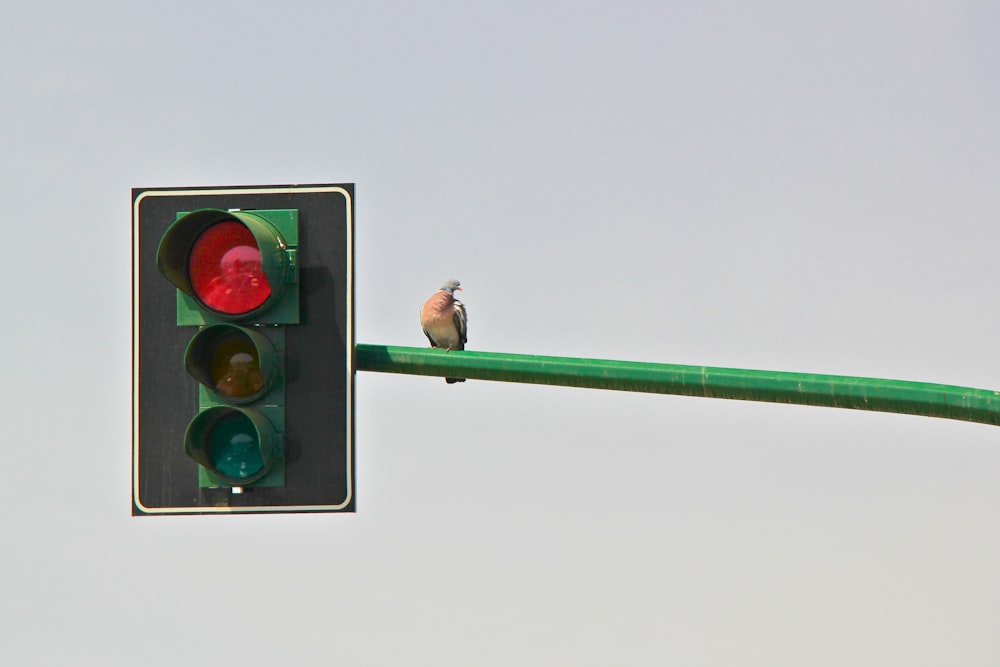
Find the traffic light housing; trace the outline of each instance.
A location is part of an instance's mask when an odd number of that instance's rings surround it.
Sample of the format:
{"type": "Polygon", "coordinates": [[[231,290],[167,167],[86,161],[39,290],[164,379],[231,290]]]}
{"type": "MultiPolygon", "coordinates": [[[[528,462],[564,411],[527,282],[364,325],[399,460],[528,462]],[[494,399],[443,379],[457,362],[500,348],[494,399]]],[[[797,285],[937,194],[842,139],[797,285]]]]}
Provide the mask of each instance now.
{"type": "Polygon", "coordinates": [[[253,186],[218,188],[158,188],[133,190],[134,299],[133,514],[350,511],[354,510],[353,425],[353,185],[318,185],[314,186],[253,186]]]}

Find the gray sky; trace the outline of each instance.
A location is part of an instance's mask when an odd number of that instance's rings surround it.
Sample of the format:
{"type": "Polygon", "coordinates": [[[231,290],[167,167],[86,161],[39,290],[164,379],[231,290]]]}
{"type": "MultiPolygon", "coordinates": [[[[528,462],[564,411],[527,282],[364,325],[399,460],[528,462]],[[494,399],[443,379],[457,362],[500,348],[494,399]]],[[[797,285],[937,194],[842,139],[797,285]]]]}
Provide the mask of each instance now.
{"type": "Polygon", "coordinates": [[[894,415],[674,397],[359,373],[357,380],[358,513],[354,515],[131,518],[130,187],[333,182],[357,183],[357,340],[366,343],[425,345],[416,317],[420,303],[448,277],[462,280],[473,349],[857,375],[998,388],[996,271],[1000,232],[1000,5],[988,1],[869,2],[442,3],[0,2],[0,181],[8,246],[1,273],[7,289],[3,363],[4,465],[0,664],[20,665],[330,664],[356,666],[744,665],[994,666],[1000,661],[1000,430],[986,426],[894,415]]]}

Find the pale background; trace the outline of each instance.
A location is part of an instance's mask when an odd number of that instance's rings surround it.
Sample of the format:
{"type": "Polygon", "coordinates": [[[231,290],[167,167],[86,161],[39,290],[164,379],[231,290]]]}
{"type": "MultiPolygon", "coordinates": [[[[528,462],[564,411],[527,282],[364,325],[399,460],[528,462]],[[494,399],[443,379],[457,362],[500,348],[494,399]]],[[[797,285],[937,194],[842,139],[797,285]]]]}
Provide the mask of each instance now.
{"type": "Polygon", "coordinates": [[[0,577],[0,664],[78,665],[606,666],[992,666],[1000,663],[1000,428],[916,417],[676,397],[358,373],[357,384],[357,515],[134,518],[130,517],[131,291],[130,187],[357,182],[357,340],[366,343],[424,345],[416,318],[420,303],[448,277],[462,280],[473,349],[870,376],[1000,388],[997,258],[1000,245],[1000,4],[986,0],[824,2],[20,2],[0,0],[0,178],[4,241],[3,409],[0,577]]]}

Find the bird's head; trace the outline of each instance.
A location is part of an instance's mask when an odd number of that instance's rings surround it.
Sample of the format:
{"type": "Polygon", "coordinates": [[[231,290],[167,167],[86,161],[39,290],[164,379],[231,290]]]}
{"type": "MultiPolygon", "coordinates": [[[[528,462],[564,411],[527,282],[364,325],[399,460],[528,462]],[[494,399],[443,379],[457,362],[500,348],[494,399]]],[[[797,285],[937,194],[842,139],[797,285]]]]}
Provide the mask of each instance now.
{"type": "Polygon", "coordinates": [[[454,279],[449,279],[451,280],[446,281],[441,288],[442,291],[446,291],[452,294],[457,290],[461,291],[462,289],[458,280],[454,279]]]}

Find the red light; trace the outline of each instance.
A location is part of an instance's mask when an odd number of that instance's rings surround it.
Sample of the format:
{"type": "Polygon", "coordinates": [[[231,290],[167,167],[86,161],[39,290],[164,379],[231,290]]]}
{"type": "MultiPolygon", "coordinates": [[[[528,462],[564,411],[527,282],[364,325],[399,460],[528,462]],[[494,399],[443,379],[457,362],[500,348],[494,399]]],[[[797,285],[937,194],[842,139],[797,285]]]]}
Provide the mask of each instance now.
{"type": "Polygon", "coordinates": [[[189,276],[196,295],[205,305],[219,312],[234,315],[247,313],[260,307],[271,296],[271,288],[261,264],[261,252],[253,235],[247,227],[233,219],[210,227],[201,234],[193,245],[189,261],[189,276]]]}

